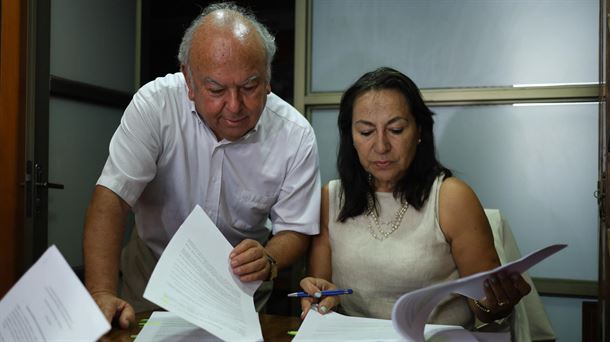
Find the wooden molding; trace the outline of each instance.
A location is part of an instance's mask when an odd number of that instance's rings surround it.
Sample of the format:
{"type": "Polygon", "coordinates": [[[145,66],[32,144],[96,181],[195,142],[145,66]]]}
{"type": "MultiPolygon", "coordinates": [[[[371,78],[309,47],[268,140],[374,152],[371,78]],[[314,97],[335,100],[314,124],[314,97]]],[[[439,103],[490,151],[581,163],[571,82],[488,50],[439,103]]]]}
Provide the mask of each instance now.
{"type": "Polygon", "coordinates": [[[598,298],[598,282],[594,281],[577,280],[546,278],[532,278],[535,286],[540,295],[565,297],[588,298],[598,298]]]}
{"type": "MultiPolygon", "coordinates": [[[[446,89],[421,89],[422,96],[427,105],[432,106],[501,104],[547,102],[573,102],[598,101],[599,97],[600,85],[578,85],[556,86],[528,87],[501,87],[446,89]]],[[[304,101],[304,106],[331,106],[338,107],[343,92],[314,92],[306,94],[304,101]]]]}
{"type": "Polygon", "coordinates": [[[51,75],[50,78],[50,94],[54,96],[67,98],[73,100],[102,105],[123,109],[128,105],[132,98],[132,94],[82,82],[67,79],[51,75]]]}

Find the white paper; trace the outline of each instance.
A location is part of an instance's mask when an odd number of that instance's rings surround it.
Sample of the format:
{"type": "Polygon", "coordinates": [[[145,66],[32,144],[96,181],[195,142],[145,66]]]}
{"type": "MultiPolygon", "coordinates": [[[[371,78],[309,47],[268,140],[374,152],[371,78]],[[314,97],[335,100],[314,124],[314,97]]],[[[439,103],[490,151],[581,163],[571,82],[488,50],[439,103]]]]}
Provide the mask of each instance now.
{"type": "Polygon", "coordinates": [[[400,341],[400,335],[393,328],[390,320],[364,318],[347,316],[332,312],[322,315],[315,310],[310,310],[301,325],[296,336],[294,337],[293,342],[302,341],[333,341],[340,340],[347,341],[351,340],[370,341],[400,341]]]}
{"type": "Polygon", "coordinates": [[[424,329],[428,316],[440,301],[452,293],[458,293],[473,299],[482,299],[484,296],[483,282],[492,274],[504,270],[510,272],[517,272],[522,273],[531,267],[553,254],[568,246],[564,244],[555,244],[531,253],[515,261],[489,271],[479,273],[452,281],[435,285],[410,292],[400,297],[394,305],[392,313],[392,322],[395,330],[408,340],[420,341],[424,341],[424,329]]]}
{"type": "Polygon", "coordinates": [[[157,311],[152,314],[142,329],[138,334],[134,342],[162,342],[175,341],[188,342],[217,341],[223,341],[199,327],[170,312],[161,312],[157,311]]]}
{"type": "Polygon", "coordinates": [[[229,263],[229,255],[233,248],[201,208],[197,205],[172,238],[158,262],[144,292],[143,297],[224,340],[244,340],[257,341],[262,340],[262,332],[253,300],[253,294],[261,282],[242,283],[233,273],[229,263]]]}
{"type": "MultiPolygon", "coordinates": [[[[377,319],[347,316],[332,312],[322,315],[314,310],[310,310],[292,342],[305,341],[377,341],[381,342],[398,341],[406,341],[393,327],[391,320],[377,319]]],[[[440,325],[426,324],[424,334],[426,341],[480,341],[478,334],[466,330],[460,326],[440,325]]],[[[501,339],[497,339],[497,334],[493,334],[495,338],[491,341],[504,341],[501,339]]],[[[508,342],[509,338],[503,339],[508,342]]],[[[507,337],[509,334],[502,334],[507,337]]]]}
{"type": "Polygon", "coordinates": [[[0,303],[0,341],[77,341],[95,341],[112,328],[88,292],[74,273],[57,248],[53,244],[20,279],[4,297],[0,303]]]}

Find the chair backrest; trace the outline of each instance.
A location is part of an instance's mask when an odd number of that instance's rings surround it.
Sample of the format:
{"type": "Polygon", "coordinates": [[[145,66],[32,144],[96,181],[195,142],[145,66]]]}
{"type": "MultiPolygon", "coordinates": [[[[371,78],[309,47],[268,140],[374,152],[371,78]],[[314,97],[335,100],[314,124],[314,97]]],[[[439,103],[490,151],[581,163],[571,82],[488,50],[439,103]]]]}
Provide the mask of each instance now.
{"type": "MultiPolygon", "coordinates": [[[[543,306],[539,295],[531,279],[527,273],[523,273],[523,277],[531,285],[531,292],[526,296],[516,305],[511,326],[512,341],[529,341],[556,340],[555,334],[543,306]]],[[[520,252],[508,223],[498,209],[485,209],[485,213],[490,224],[494,238],[495,247],[502,264],[518,259],[522,256],[520,252]]]]}

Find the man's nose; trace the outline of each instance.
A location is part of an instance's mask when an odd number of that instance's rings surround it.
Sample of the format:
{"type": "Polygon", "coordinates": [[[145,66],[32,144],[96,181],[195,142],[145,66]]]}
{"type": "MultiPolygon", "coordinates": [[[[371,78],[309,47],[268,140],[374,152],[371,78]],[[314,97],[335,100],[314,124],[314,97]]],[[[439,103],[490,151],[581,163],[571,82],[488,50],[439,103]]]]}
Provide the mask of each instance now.
{"type": "Polygon", "coordinates": [[[234,90],[229,90],[228,94],[228,98],[226,102],[226,109],[231,113],[236,113],[240,112],[241,108],[242,100],[241,96],[238,90],[232,89],[234,90]]]}

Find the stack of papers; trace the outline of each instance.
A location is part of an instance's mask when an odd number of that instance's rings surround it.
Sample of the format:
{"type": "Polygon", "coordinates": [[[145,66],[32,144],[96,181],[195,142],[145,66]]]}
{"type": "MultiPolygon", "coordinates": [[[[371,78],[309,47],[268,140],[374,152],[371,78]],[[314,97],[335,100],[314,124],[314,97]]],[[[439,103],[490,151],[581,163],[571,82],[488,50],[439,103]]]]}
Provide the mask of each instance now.
{"type": "MultiPolygon", "coordinates": [[[[377,342],[386,341],[414,341],[407,338],[394,329],[392,320],[376,319],[346,316],[333,312],[323,315],[311,309],[292,342],[313,341],[373,341],[377,342]]],[[[459,326],[426,324],[423,336],[416,341],[447,341],[510,342],[510,333],[488,333],[470,332],[459,326]]]]}
{"type": "Polygon", "coordinates": [[[191,341],[195,342],[208,341],[222,341],[218,337],[170,312],[160,312],[158,311],[153,313],[147,321],[143,329],[137,336],[134,342],[162,342],[177,341],[186,342],[191,341]]]}

